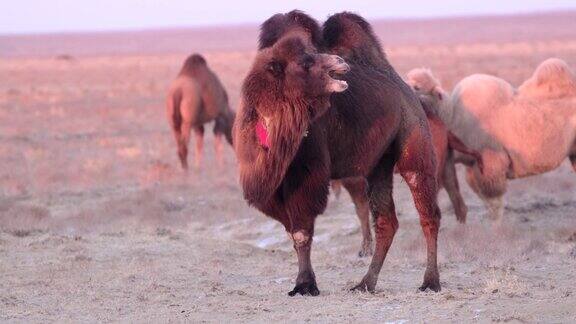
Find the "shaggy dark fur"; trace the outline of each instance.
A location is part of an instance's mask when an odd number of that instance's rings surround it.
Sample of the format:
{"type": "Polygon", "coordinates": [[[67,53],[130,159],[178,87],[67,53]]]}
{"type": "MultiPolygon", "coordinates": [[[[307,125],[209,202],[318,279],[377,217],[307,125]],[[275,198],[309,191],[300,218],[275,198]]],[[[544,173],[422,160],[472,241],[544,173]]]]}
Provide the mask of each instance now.
{"type": "Polygon", "coordinates": [[[273,46],[281,37],[283,37],[292,32],[302,32],[308,35],[308,38],[316,48],[320,48],[322,43],[322,34],[319,24],[312,18],[300,11],[295,10],[285,14],[276,14],[264,22],[261,26],[261,31],[259,39],[259,50],[273,46]]]}
{"type": "Polygon", "coordinates": [[[235,115],[229,106],[227,93],[217,76],[211,71],[203,57],[198,54],[193,54],[186,59],[180,71],[177,79],[173,81],[168,94],[166,102],[167,116],[172,127],[178,148],[178,154],[183,168],[188,169],[187,156],[191,129],[195,131],[196,139],[196,166],[199,167],[203,146],[204,124],[215,120],[213,131],[216,137],[218,159],[221,160],[220,147],[221,137],[225,136],[228,142],[232,145],[232,138],[231,129],[235,115]]]}
{"type": "MultiPolygon", "coordinates": [[[[427,243],[428,259],[424,281],[420,289],[440,290],[437,262],[437,242],[440,214],[436,201],[436,165],[430,132],[424,111],[417,97],[388,63],[368,23],[358,16],[350,13],[342,13],[330,17],[324,26],[324,43],[323,52],[343,56],[352,69],[342,77],[350,85],[348,90],[331,96],[330,103],[325,96],[309,91],[320,76],[299,68],[302,58],[287,56],[297,44],[289,44],[295,35],[309,38],[301,41],[308,55],[317,52],[309,33],[301,33],[297,27],[291,27],[285,35],[267,29],[268,24],[264,23],[260,39],[268,39],[267,35],[276,35],[277,43],[261,50],[251,71],[245,81],[242,95],[244,104],[235,121],[235,146],[240,166],[240,179],[247,201],[265,213],[281,222],[293,239],[299,262],[299,271],[295,287],[289,294],[308,294],[315,295],[319,293],[310,260],[310,252],[316,216],[325,210],[330,179],[357,177],[365,178],[368,184],[369,205],[374,217],[376,240],[375,254],[367,274],[354,289],[374,291],[379,273],[398,226],[392,198],[392,177],[395,165],[412,191],[427,243]],[[254,126],[262,120],[269,124],[270,142],[266,148],[256,139],[254,126]],[[265,69],[276,61],[282,68],[278,74],[275,68],[265,69]]],[[[299,28],[306,31],[306,25],[299,28]]]]}
{"type": "MultiPolygon", "coordinates": [[[[436,175],[439,182],[439,189],[444,188],[447,192],[454,207],[456,217],[459,222],[464,223],[466,219],[467,208],[461,195],[455,169],[455,165],[453,159],[453,150],[458,151],[469,156],[471,163],[477,163],[482,173],[483,167],[482,158],[480,153],[467,147],[454,135],[449,131],[438,115],[438,109],[439,103],[436,97],[432,95],[420,95],[419,98],[427,117],[431,132],[435,155],[437,163],[436,175]]],[[[362,242],[359,256],[365,256],[372,255],[372,236],[369,225],[368,194],[368,185],[365,179],[361,178],[348,178],[341,181],[343,186],[349,193],[356,208],[356,212],[361,225],[362,235],[362,242]]],[[[331,182],[332,188],[338,188],[339,184],[337,180],[331,182]]]]}

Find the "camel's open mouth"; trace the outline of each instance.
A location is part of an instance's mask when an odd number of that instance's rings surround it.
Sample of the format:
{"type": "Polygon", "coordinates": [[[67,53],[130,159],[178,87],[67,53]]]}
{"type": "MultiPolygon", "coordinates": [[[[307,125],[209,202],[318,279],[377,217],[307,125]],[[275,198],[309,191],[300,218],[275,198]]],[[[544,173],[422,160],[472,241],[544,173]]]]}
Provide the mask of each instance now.
{"type": "Polygon", "coordinates": [[[347,82],[343,80],[331,79],[330,83],[329,84],[329,88],[330,92],[341,92],[345,91],[348,87],[348,83],[347,82]]]}
{"type": "Polygon", "coordinates": [[[350,67],[347,63],[343,62],[332,66],[332,67],[329,72],[329,75],[334,78],[339,77],[337,76],[345,74],[350,71],[350,67]]]}
{"type": "Polygon", "coordinates": [[[330,81],[329,79],[328,86],[328,90],[331,92],[340,92],[345,91],[348,87],[348,83],[344,80],[339,79],[343,73],[341,73],[334,71],[330,71],[328,74],[330,81]]]}
{"type": "Polygon", "coordinates": [[[328,71],[328,75],[330,79],[328,88],[330,92],[340,92],[345,91],[348,87],[348,83],[345,81],[340,79],[341,75],[342,75],[350,71],[350,66],[341,58],[337,56],[332,56],[334,63],[329,67],[328,71]]]}

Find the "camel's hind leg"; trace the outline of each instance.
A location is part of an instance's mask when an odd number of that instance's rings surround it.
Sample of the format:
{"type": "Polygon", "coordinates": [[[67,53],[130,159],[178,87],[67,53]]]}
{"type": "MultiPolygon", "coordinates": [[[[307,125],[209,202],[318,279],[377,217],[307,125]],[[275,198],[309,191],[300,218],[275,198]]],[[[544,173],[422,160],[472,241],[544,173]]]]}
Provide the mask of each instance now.
{"type": "Polygon", "coordinates": [[[419,290],[424,291],[429,288],[437,293],[441,288],[439,278],[439,273],[437,263],[437,243],[441,214],[436,202],[436,181],[433,175],[424,171],[415,171],[412,170],[400,172],[409,186],[413,196],[416,208],[420,216],[420,223],[425,236],[427,247],[427,264],[423,282],[419,290]]]}
{"type": "Polygon", "coordinates": [[[189,123],[182,123],[181,128],[174,131],[175,137],[178,147],[178,155],[183,169],[187,170],[188,168],[187,155],[188,157],[188,147],[190,139],[190,134],[191,128],[189,123]]]}
{"type": "Polygon", "coordinates": [[[465,223],[468,209],[462,197],[459,186],[455,165],[451,152],[446,160],[442,174],[442,182],[443,186],[447,192],[452,203],[457,220],[461,223],[465,223]]]}
{"type": "Polygon", "coordinates": [[[424,292],[428,288],[436,292],[441,290],[437,260],[437,241],[441,215],[440,210],[437,204],[437,191],[436,169],[432,145],[429,140],[423,134],[413,133],[411,138],[407,142],[402,149],[402,154],[397,164],[398,170],[408,185],[411,191],[415,205],[420,217],[420,223],[426,240],[427,250],[427,264],[425,273],[423,283],[419,289],[424,292]]]}
{"type": "Polygon", "coordinates": [[[215,139],[214,146],[218,165],[221,169],[223,166],[223,143],[222,139],[223,135],[221,134],[215,134],[214,141],[215,139]]]}
{"type": "Polygon", "coordinates": [[[361,257],[372,256],[372,235],[369,222],[369,205],[367,193],[367,184],[365,178],[349,178],[343,180],[342,183],[344,187],[349,193],[355,206],[356,212],[360,222],[362,234],[362,245],[358,255],[361,257]]]}
{"type": "Polygon", "coordinates": [[[398,227],[398,222],[395,211],[395,208],[392,196],[393,182],[393,172],[395,160],[392,156],[384,156],[381,162],[368,178],[368,196],[370,208],[373,213],[376,242],[374,254],[371,263],[367,272],[360,283],[351,290],[374,292],[379,274],[398,227]]]}
{"type": "Polygon", "coordinates": [[[196,146],[195,147],[195,168],[199,170],[202,161],[203,155],[202,157],[203,151],[203,146],[204,130],[204,126],[200,126],[194,127],[195,137],[196,146]]]}

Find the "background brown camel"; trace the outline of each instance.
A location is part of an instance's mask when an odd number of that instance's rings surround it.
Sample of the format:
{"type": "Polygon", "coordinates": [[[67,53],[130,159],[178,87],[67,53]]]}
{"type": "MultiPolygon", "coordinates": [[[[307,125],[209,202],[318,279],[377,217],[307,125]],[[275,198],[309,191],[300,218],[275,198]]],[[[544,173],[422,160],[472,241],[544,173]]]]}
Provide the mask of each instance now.
{"type": "Polygon", "coordinates": [[[266,214],[282,223],[293,240],[298,257],[299,270],[295,288],[288,294],[319,295],[310,257],[315,218],[326,209],[329,180],[361,176],[367,180],[369,204],[375,219],[376,245],[375,253],[367,273],[355,290],[374,291],[379,273],[398,227],[392,194],[392,176],[395,165],[408,184],[412,192],[426,239],[428,261],[421,290],[440,290],[437,262],[437,241],[440,213],[436,200],[437,189],[435,172],[436,167],[431,136],[425,113],[416,96],[388,62],[369,24],[358,15],[347,13],[333,15],[324,24],[322,44],[318,44],[320,26],[311,18],[298,11],[275,15],[264,23],[261,30],[260,51],[250,72],[245,80],[242,93],[243,103],[235,122],[235,147],[239,162],[240,178],[246,200],[266,214]],[[350,72],[343,76],[349,87],[348,91],[335,94],[328,103],[328,93],[317,90],[324,84],[333,82],[327,72],[318,74],[318,65],[324,65],[317,53],[318,48],[326,53],[342,55],[351,66],[350,72]],[[257,130],[263,123],[269,135],[265,146],[257,134],[257,130]]]}
{"type": "Polygon", "coordinates": [[[231,130],[234,118],[234,113],[230,108],[226,91],[215,73],[211,71],[203,57],[198,54],[192,54],[185,61],[177,77],[170,86],[166,101],[166,108],[167,116],[173,131],[178,148],[178,155],[183,169],[188,169],[187,156],[191,130],[194,130],[196,139],[195,154],[195,167],[199,168],[202,159],[204,124],[215,120],[213,131],[215,136],[215,145],[218,162],[222,164],[222,136],[224,135],[229,143],[232,144],[231,130]]]}
{"type": "MultiPolygon", "coordinates": [[[[457,151],[463,154],[470,156],[472,162],[478,164],[479,170],[483,170],[482,158],[479,152],[469,149],[454,135],[447,129],[444,123],[438,116],[439,98],[435,96],[427,94],[420,94],[419,98],[425,111],[430,126],[436,159],[438,161],[436,172],[439,188],[445,188],[454,207],[456,217],[461,224],[466,221],[467,208],[461,195],[453,158],[453,151],[457,151]]],[[[362,237],[362,242],[359,254],[360,257],[372,255],[372,246],[373,242],[369,222],[369,200],[367,194],[368,186],[366,180],[362,178],[349,178],[340,180],[334,180],[330,183],[332,188],[338,196],[342,186],[343,186],[349,194],[354,204],[357,216],[360,222],[362,237]]]]}

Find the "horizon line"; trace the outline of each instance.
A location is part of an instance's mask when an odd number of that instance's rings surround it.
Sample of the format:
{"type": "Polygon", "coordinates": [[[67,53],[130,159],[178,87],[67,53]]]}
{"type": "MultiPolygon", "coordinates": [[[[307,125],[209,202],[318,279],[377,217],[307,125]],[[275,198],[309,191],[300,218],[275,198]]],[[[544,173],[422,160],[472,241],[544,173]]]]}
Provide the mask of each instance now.
{"type": "MultiPolygon", "coordinates": [[[[94,34],[113,34],[132,33],[151,32],[155,31],[166,32],[178,30],[201,30],[206,29],[244,27],[242,28],[253,27],[258,27],[262,22],[248,21],[244,22],[207,24],[193,25],[187,25],[136,27],[101,29],[56,30],[52,31],[11,32],[0,32],[0,37],[22,37],[45,36],[58,36],[94,34]]],[[[433,16],[407,16],[401,17],[397,16],[379,17],[366,18],[372,22],[379,22],[386,21],[390,22],[399,21],[430,21],[448,19],[472,19],[496,17],[515,17],[545,15],[562,14],[576,14],[576,8],[571,7],[563,9],[539,10],[531,10],[515,12],[497,13],[459,14],[452,14],[433,16]]]]}

